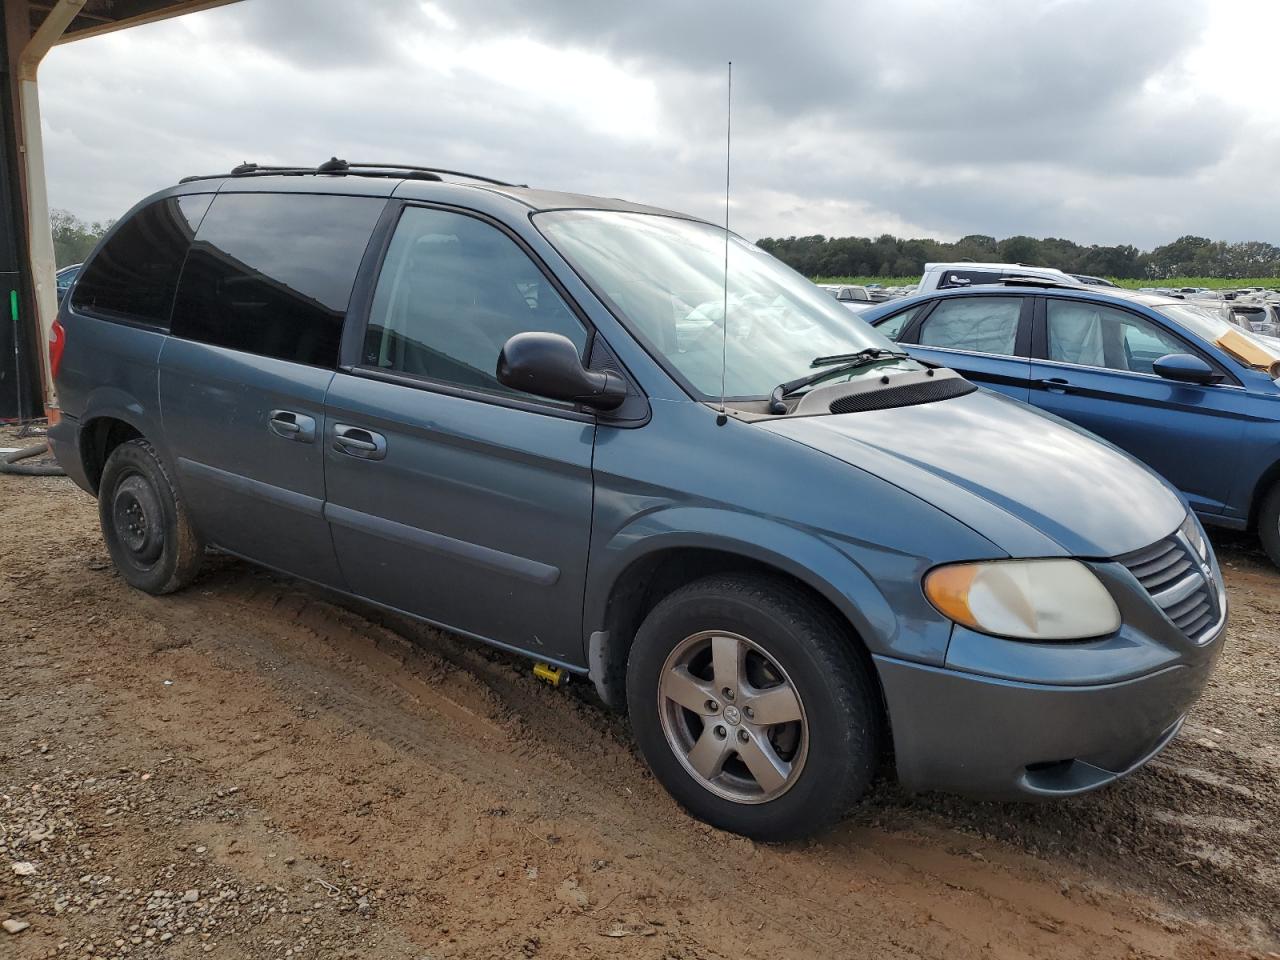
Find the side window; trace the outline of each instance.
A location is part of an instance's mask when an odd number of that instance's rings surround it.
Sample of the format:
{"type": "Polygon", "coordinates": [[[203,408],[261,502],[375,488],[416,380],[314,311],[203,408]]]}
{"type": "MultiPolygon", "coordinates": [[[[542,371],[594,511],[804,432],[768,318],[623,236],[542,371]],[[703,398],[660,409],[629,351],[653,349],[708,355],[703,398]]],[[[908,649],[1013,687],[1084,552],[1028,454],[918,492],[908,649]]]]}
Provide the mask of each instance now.
{"type": "Polygon", "coordinates": [[[505,341],[519,332],[536,331],[559,333],[569,338],[582,354],[588,340],[587,332],[539,269],[510,237],[491,225],[465,214],[411,206],[404,211],[394,233],[377,284],[364,345],[364,365],[410,374],[453,385],[518,396],[523,395],[500,384],[496,378],[496,363],[505,341]]]}
{"type": "Polygon", "coordinates": [[[965,270],[950,269],[944,271],[938,285],[939,289],[951,288],[994,283],[1000,280],[1003,275],[997,271],[965,270]]]}
{"type": "Polygon", "coordinates": [[[918,344],[1013,357],[1022,306],[1022,297],[983,297],[962,296],[942,300],[921,326],[918,344]]]}
{"type": "Polygon", "coordinates": [[[1100,304],[1050,298],[1046,304],[1047,340],[1047,358],[1055,361],[1151,374],[1154,360],[1171,353],[1185,353],[1189,349],[1179,339],[1142,317],[1100,304]]]}
{"type": "Polygon", "coordinates": [[[181,268],[197,228],[209,207],[213,195],[186,195],[157,201],[145,207],[118,227],[85,268],[72,300],[74,310],[112,319],[121,319],[160,329],[167,327],[181,268]]]}
{"type": "Polygon", "coordinates": [[[182,274],[173,315],[172,334],[187,339],[309,365],[332,367],[337,363],[341,331],[357,269],[385,200],[380,198],[318,195],[237,193],[219,195],[201,225],[182,274]]]}
{"type": "Polygon", "coordinates": [[[926,304],[921,304],[895,314],[876,326],[875,329],[891,340],[897,341],[903,331],[920,312],[926,304]]]}

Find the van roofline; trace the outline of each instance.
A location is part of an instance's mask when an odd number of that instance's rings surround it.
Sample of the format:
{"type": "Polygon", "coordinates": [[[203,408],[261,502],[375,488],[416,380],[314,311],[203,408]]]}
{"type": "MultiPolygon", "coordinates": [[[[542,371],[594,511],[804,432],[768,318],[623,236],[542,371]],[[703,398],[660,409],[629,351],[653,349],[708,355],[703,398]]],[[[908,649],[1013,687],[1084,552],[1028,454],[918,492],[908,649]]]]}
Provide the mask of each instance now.
{"type": "Polygon", "coordinates": [[[1020,270],[1032,270],[1065,275],[1069,275],[1058,268],[1048,267],[1017,263],[989,262],[961,261],[941,261],[925,263],[924,267],[925,272],[938,268],[975,269],[995,269],[1015,271],[1020,270]]]}
{"type": "Polygon", "coordinates": [[[572,209],[605,210],[650,214],[707,223],[697,216],[625,200],[535,188],[490,177],[442,168],[407,165],[349,162],[334,158],[316,167],[271,166],[245,163],[224,174],[188,176],[164,193],[221,192],[308,192],[412,198],[429,199],[420,188],[430,188],[435,199],[441,186],[463,190],[483,190],[519,203],[533,212],[572,209]]]}

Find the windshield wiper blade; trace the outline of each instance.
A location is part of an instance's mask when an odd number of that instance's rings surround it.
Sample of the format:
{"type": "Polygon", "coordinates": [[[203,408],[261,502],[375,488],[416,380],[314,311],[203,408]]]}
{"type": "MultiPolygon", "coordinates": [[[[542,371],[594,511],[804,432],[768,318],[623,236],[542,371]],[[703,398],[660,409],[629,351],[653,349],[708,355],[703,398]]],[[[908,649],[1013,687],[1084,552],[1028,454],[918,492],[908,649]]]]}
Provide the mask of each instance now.
{"type": "Polygon", "coordinates": [[[824,379],[857,369],[863,366],[882,360],[908,358],[908,353],[881,348],[871,347],[848,354],[827,356],[815,358],[811,363],[811,367],[823,366],[827,368],[794,380],[785,382],[775,387],[771,394],[769,408],[771,413],[780,414],[788,412],[783,399],[798,390],[824,379]]]}
{"type": "Polygon", "coordinates": [[[909,355],[904,352],[875,347],[869,347],[851,353],[822,356],[816,358],[809,363],[811,368],[851,362],[866,358],[894,357],[905,358],[909,355]]]}

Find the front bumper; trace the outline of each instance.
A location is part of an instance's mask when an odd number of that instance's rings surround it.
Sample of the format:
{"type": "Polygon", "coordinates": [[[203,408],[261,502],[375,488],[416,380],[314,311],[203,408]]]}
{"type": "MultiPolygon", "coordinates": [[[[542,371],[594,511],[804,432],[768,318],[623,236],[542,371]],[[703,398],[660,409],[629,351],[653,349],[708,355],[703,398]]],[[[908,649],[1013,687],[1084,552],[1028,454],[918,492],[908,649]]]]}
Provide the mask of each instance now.
{"type": "MultiPolygon", "coordinates": [[[[1186,714],[1208,680],[1226,632],[1224,623],[1192,662],[1183,661],[1115,682],[1073,683],[1041,683],[990,676],[875,656],[890,716],[899,781],[910,790],[948,790],[984,799],[1020,799],[1069,796],[1095,790],[1136,770],[1161,751],[1176,734],[1186,714]]],[[[1061,658],[1062,645],[1022,645],[1026,657],[1061,658]]],[[[1055,662],[1046,662],[1043,677],[1055,674],[1055,662]]]]}

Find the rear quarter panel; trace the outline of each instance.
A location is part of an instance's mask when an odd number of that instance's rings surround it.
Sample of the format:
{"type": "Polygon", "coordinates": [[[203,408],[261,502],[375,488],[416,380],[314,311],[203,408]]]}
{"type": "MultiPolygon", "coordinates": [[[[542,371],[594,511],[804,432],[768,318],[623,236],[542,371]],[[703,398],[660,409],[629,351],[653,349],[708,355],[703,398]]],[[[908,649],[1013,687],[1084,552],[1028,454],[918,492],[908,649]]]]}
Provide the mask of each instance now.
{"type": "Polygon", "coordinates": [[[79,422],[81,432],[97,418],[112,417],[131,424],[157,447],[162,456],[166,456],[160,425],[158,389],[158,359],[167,335],[155,330],[93,318],[73,311],[64,306],[59,317],[65,331],[65,344],[57,381],[59,400],[63,413],[79,422]]]}

